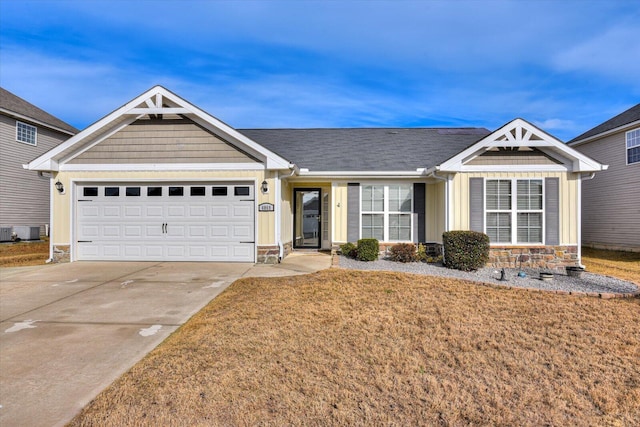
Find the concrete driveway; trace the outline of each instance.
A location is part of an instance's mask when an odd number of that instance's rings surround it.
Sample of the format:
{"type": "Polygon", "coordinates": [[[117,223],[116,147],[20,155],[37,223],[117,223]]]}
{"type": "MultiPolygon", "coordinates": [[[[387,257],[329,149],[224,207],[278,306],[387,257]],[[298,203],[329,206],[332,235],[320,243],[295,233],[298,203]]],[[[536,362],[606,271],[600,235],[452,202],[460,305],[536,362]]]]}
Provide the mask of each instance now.
{"type": "Polygon", "coordinates": [[[36,267],[0,269],[0,426],[42,426],[63,425],[102,390],[143,357],[234,281],[240,277],[283,276],[313,272],[330,266],[330,256],[320,254],[293,254],[281,264],[273,266],[236,263],[82,262],[36,267]]]}

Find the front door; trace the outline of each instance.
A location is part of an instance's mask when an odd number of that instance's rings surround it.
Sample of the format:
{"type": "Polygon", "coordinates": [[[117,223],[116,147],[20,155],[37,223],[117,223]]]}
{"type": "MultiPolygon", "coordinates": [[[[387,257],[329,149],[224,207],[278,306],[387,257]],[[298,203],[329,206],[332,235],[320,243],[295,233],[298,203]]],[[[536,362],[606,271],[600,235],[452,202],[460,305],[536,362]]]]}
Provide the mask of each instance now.
{"type": "Polygon", "coordinates": [[[321,189],[294,189],[294,248],[320,248],[321,244],[321,189]]]}

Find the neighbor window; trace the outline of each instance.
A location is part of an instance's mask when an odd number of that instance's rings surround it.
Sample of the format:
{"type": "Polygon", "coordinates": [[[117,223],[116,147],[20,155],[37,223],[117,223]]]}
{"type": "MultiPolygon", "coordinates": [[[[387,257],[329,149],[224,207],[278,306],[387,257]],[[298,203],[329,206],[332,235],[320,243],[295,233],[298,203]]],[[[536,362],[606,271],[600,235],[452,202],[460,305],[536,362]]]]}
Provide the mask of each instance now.
{"type": "Polygon", "coordinates": [[[17,141],[36,146],[37,127],[30,125],[17,121],[16,124],[16,139],[17,141]]]}
{"type": "Polygon", "coordinates": [[[626,133],[626,140],[627,160],[627,164],[640,163],[640,128],[626,133]]]}
{"type": "Polygon", "coordinates": [[[486,189],[485,211],[486,219],[486,232],[492,243],[542,243],[543,239],[543,184],[541,179],[508,180],[486,180],[486,189]]]}
{"type": "Polygon", "coordinates": [[[412,185],[363,185],[361,195],[361,238],[374,238],[380,241],[412,241],[412,185]]]}

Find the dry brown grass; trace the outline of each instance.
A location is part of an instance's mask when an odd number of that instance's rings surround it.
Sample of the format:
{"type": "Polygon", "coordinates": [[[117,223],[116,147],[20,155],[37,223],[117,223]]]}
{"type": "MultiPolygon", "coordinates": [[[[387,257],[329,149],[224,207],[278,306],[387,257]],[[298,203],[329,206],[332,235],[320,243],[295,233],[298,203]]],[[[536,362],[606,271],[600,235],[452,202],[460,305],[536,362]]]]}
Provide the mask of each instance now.
{"type": "Polygon", "coordinates": [[[30,242],[4,243],[0,245],[0,267],[13,267],[26,266],[43,265],[49,257],[49,245],[48,238],[42,241],[30,242]]]}
{"type": "Polygon", "coordinates": [[[583,248],[582,259],[586,267],[587,271],[619,278],[640,284],[640,253],[636,252],[616,251],[587,248],[583,248]]]}
{"type": "Polygon", "coordinates": [[[305,276],[272,279],[254,278],[237,281],[136,366],[105,390],[72,421],[72,426],[173,425],[609,425],[640,425],[640,299],[611,300],[492,288],[467,282],[407,274],[332,270],[305,276]]]}

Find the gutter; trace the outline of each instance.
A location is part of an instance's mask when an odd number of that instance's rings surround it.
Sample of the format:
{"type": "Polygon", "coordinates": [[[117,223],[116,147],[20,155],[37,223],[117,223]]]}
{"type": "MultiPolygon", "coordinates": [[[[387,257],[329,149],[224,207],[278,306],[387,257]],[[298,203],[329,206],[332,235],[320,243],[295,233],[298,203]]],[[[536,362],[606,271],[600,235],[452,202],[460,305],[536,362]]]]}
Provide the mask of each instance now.
{"type": "MultiPolygon", "coordinates": [[[[577,238],[578,242],[577,249],[578,265],[583,268],[585,268],[582,262],[582,252],[581,248],[582,244],[582,180],[592,180],[595,176],[595,172],[591,172],[587,177],[582,174],[579,175],[580,179],[578,181],[578,203],[579,205],[577,210],[578,216],[578,223],[577,238]]],[[[609,165],[603,165],[603,170],[607,169],[609,165]]]]}

